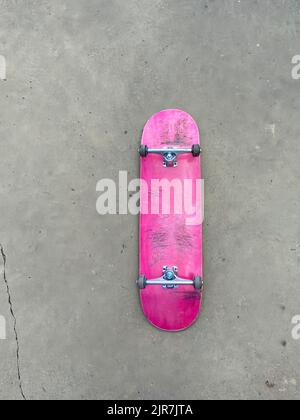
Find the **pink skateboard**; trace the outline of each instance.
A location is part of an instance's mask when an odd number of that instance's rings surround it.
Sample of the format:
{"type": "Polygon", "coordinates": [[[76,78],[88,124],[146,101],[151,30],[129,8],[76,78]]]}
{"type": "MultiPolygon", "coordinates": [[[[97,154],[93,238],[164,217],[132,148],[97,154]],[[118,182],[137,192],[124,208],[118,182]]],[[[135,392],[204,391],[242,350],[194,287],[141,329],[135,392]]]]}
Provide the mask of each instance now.
{"type": "Polygon", "coordinates": [[[140,242],[140,275],[137,283],[140,290],[141,303],[144,314],[150,323],[161,330],[174,332],[185,330],[195,322],[200,312],[203,288],[202,237],[202,204],[201,164],[200,159],[201,152],[198,126],[189,114],[179,110],[166,110],[156,114],[149,120],[144,128],[140,150],[141,162],[141,191],[140,242]]]}

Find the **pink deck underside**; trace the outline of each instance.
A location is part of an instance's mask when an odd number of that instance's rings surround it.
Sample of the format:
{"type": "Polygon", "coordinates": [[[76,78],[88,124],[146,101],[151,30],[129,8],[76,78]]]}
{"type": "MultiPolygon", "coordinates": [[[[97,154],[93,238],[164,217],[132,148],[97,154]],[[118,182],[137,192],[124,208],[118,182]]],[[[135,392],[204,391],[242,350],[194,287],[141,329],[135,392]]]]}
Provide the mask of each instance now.
{"type": "MultiPolygon", "coordinates": [[[[202,227],[201,223],[190,225],[186,223],[190,216],[184,213],[180,215],[174,214],[174,198],[171,193],[171,215],[164,215],[161,207],[158,214],[141,214],[140,225],[140,274],[144,275],[149,279],[161,278],[163,266],[177,266],[179,271],[179,277],[192,280],[195,275],[203,276],[202,257],[202,227]]],[[[197,319],[201,305],[201,294],[191,286],[180,286],[175,289],[165,289],[161,286],[147,286],[147,288],[141,291],[141,301],[144,314],[151,324],[160,329],[168,331],[181,331],[192,325],[197,319]]],[[[145,126],[141,143],[151,148],[163,148],[167,147],[186,148],[199,143],[199,133],[198,128],[191,116],[182,111],[176,110],[167,110],[154,115],[145,126]]],[[[141,179],[147,182],[149,188],[141,187],[141,201],[142,205],[148,201],[150,210],[152,197],[159,195],[162,202],[161,190],[155,191],[151,186],[151,180],[155,179],[171,181],[175,179],[186,180],[192,180],[201,179],[201,167],[200,158],[195,158],[191,155],[183,155],[178,157],[178,168],[163,168],[161,156],[150,155],[141,159],[141,179]]],[[[193,205],[196,205],[196,185],[194,181],[193,193],[191,198],[193,205]]]]}

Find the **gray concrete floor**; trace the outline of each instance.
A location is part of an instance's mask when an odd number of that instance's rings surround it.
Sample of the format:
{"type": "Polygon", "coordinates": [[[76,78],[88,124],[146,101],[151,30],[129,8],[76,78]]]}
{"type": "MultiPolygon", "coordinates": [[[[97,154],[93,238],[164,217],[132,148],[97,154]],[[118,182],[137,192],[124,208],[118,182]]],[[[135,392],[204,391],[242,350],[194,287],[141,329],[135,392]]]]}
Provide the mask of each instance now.
{"type": "Polygon", "coordinates": [[[6,283],[1,269],[0,314],[7,319],[7,341],[0,341],[0,398],[22,399],[21,389],[27,399],[57,398],[146,399],[237,399],[298,399],[300,395],[299,342],[291,339],[292,317],[300,313],[299,291],[300,233],[299,222],[300,82],[291,78],[291,58],[299,53],[300,1],[203,0],[2,0],[0,19],[0,52],[7,60],[7,81],[0,80],[0,239],[6,259],[6,283]],[[172,335],[156,331],[143,319],[135,286],[138,269],[138,218],[131,216],[99,216],[95,210],[97,181],[103,178],[117,179],[119,170],[128,170],[132,179],[139,175],[139,161],[136,152],[144,122],[155,112],[172,106],[191,112],[199,124],[204,149],[203,174],[206,181],[205,258],[206,293],[202,316],[194,327],[183,333],[172,335]],[[16,322],[16,334],[8,300],[9,293],[16,322]]]}

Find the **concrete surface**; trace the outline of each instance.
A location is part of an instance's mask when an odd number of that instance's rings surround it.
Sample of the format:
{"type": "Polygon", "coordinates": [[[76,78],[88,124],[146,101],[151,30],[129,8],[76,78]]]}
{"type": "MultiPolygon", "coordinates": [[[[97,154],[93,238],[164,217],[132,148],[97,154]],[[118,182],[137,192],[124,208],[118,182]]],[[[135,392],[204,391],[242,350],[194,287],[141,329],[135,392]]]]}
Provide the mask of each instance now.
{"type": "Polygon", "coordinates": [[[0,314],[7,319],[7,341],[0,341],[0,398],[22,399],[21,389],[27,399],[161,399],[298,399],[300,395],[299,342],[291,339],[292,317],[300,313],[299,291],[300,233],[299,223],[300,81],[291,79],[292,57],[299,53],[300,1],[205,0],[2,0],[0,19],[0,54],[7,59],[7,81],[0,80],[0,239],[6,259],[5,276],[1,269],[0,314]],[[99,216],[96,211],[96,182],[102,178],[117,179],[119,170],[128,170],[133,178],[138,176],[139,161],[136,152],[144,122],[155,112],[170,107],[184,108],[199,122],[204,150],[204,175],[206,182],[205,261],[206,292],[202,316],[197,324],[187,332],[171,335],[154,330],[142,317],[135,285],[138,268],[138,218],[131,216],[99,216]],[[9,294],[17,330],[8,301],[9,294]]]}

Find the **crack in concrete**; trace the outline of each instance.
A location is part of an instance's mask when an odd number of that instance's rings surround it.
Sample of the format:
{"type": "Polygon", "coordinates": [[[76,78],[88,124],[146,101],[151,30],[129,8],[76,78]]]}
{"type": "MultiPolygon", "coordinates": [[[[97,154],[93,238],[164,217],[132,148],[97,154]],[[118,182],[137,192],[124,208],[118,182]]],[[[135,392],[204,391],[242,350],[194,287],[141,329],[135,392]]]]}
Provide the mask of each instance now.
{"type": "Polygon", "coordinates": [[[7,258],[2,245],[0,243],[0,248],[1,254],[3,261],[3,277],[6,288],[8,299],[9,306],[11,315],[13,320],[14,330],[16,345],[16,354],[17,370],[19,386],[22,398],[26,401],[26,397],[23,389],[21,376],[20,361],[20,349],[18,333],[17,326],[17,320],[14,311],[14,307],[12,301],[10,289],[6,273],[6,266],[7,258]]]}

